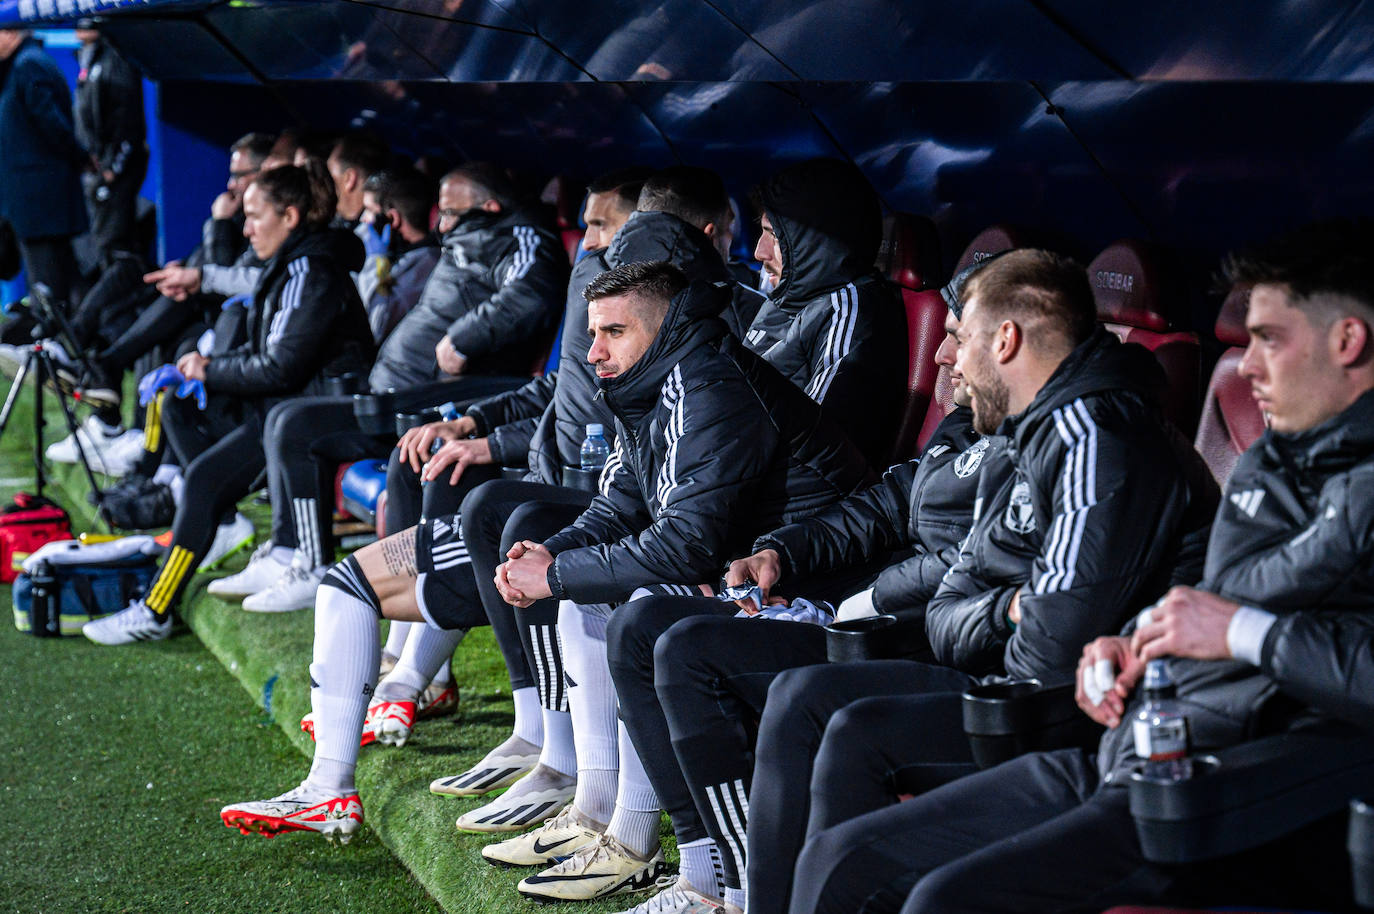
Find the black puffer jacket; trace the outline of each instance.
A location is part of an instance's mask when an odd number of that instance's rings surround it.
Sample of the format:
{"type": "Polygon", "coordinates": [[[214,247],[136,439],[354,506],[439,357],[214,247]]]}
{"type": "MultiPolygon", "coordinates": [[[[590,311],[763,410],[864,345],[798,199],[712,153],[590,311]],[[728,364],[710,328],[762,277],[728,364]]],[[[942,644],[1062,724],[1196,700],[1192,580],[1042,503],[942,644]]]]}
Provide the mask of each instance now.
{"type": "MultiPolygon", "coordinates": [[[[1168,660],[1171,673],[1188,714],[1194,747],[1206,751],[1248,740],[1302,716],[1303,705],[1368,726],[1374,719],[1368,687],[1374,672],[1374,657],[1350,644],[1369,637],[1360,630],[1374,622],[1374,392],[1368,392],[1339,415],[1309,431],[1291,436],[1267,432],[1238,460],[1215,520],[1200,588],[1281,616],[1266,635],[1259,669],[1239,661],[1168,660]],[[1353,629],[1338,640],[1334,636],[1342,629],[1353,629]]],[[[1099,762],[1104,772],[1134,758],[1129,728],[1120,727],[1104,736],[1099,762]]],[[[1138,709],[1138,696],[1127,709],[1128,716],[1138,709]]]]}
{"type": "Polygon", "coordinates": [[[1057,683],[1071,680],[1083,646],[1095,637],[1114,631],[1173,584],[1195,580],[1201,571],[1210,523],[1219,498],[1215,482],[1193,447],[1161,417],[1155,392],[1163,382],[1162,370],[1150,352],[1100,329],[1065,358],[1025,411],[1004,421],[998,432],[1009,438],[1008,455],[1014,471],[1002,479],[986,475],[978,489],[982,507],[959,558],[928,605],[926,630],[938,661],[974,675],[1005,675],[1057,683]],[[1013,629],[1006,613],[1019,588],[1021,623],[1013,629]]]}
{"type": "MultiPolygon", "coordinates": [[[[729,281],[729,276],[717,251],[704,233],[675,216],[661,212],[635,212],[617,232],[609,248],[589,254],[576,264],[568,288],[557,384],[549,378],[538,379],[516,391],[477,403],[467,411],[478,423],[479,433],[488,433],[494,460],[505,465],[518,465],[528,459],[532,476],[541,481],[558,484],[563,466],[577,466],[587,423],[601,423],[605,428],[608,444],[615,447],[614,421],[598,392],[594,369],[586,359],[587,302],[581,295],[589,281],[610,267],[639,262],[668,261],[682,269],[689,279],[712,283],[729,281]]],[[[758,293],[730,284],[736,303],[758,293]]]]}
{"type": "Polygon", "coordinates": [[[442,239],[444,252],[431,275],[417,305],[400,321],[382,346],[377,360],[406,387],[446,378],[439,370],[434,350],[441,337],[448,336],[457,351],[467,358],[466,374],[528,375],[544,333],[552,326],[567,285],[568,265],[564,249],[552,233],[521,210],[498,212],[471,211],[442,239]]]}
{"type": "Polygon", "coordinates": [[[266,404],[294,394],[321,392],[322,379],[347,373],[365,374],[370,364],[372,341],[365,313],[350,275],[333,257],[337,249],[330,230],[298,230],[292,233],[265,267],[252,296],[254,304],[247,314],[247,343],[207,363],[205,387],[207,391],[256,398],[266,404]]]}
{"type": "Polygon", "coordinates": [[[906,392],[907,362],[906,322],[903,306],[893,287],[876,273],[874,265],[881,239],[881,210],[876,196],[857,168],[838,160],[816,159],[785,168],[759,188],[759,196],[776,235],[784,264],[780,279],[746,332],[743,340],[825,408],[876,467],[886,465],[906,392]]]}
{"type": "Polygon", "coordinates": [[[959,544],[971,526],[978,481],[986,471],[1005,459],[1002,439],[983,437],[973,431],[970,410],[960,407],[944,419],[919,459],[891,466],[876,485],[810,517],[760,537],[754,544],[754,551],[770,547],[779,553],[783,566],[781,593],[791,593],[786,584],[793,575],[811,575],[863,565],[880,559],[887,553],[898,552],[874,584],[874,605],[880,612],[919,617],[957,556],[959,544]]]}
{"type": "Polygon", "coordinates": [[[674,299],[658,335],[640,361],[622,375],[599,382],[617,423],[617,446],[602,477],[602,492],[575,523],[544,543],[557,556],[547,575],[554,596],[587,603],[623,601],[638,587],[653,583],[716,581],[726,561],[763,532],[827,507],[874,479],[861,455],[799,390],[737,341],[718,317],[729,290],[697,283],[674,299]]]}

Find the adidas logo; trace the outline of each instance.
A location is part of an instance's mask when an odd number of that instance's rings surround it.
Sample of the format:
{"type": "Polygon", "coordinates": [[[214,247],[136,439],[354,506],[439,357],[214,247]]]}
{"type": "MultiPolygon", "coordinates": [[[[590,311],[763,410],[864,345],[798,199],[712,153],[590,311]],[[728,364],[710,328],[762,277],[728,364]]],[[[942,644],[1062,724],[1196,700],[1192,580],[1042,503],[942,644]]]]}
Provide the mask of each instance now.
{"type": "Polygon", "coordinates": [[[1253,489],[1242,492],[1232,493],[1229,497],[1230,501],[1249,517],[1254,518],[1266,493],[1264,489],[1253,489]]]}

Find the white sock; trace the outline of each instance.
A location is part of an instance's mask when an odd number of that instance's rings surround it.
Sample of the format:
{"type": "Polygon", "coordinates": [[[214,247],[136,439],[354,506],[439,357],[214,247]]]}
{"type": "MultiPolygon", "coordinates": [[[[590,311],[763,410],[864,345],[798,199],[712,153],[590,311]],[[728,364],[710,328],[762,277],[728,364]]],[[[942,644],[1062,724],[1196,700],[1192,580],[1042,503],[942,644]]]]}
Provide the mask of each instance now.
{"type": "Polygon", "coordinates": [[[532,686],[513,690],[512,694],[515,718],[513,732],[517,736],[536,746],[543,746],[543,729],[537,689],[532,686]]]}
{"type": "Polygon", "coordinates": [[[399,658],[405,647],[406,639],[411,628],[414,623],[393,620],[389,624],[387,638],[383,649],[385,653],[394,658],[399,658]]]}
{"type": "Polygon", "coordinates": [[[417,624],[412,627],[396,666],[377,687],[376,697],[394,701],[413,701],[423,692],[445,661],[451,657],[454,650],[466,634],[466,629],[443,630],[427,624],[417,624]]]}
{"type": "Polygon", "coordinates": [[[453,678],[452,671],[452,654],[448,659],[446,659],[434,676],[432,681],[444,684],[451,683],[453,678]]]}
{"type": "Polygon", "coordinates": [[[724,890],[719,852],[713,839],[706,837],[687,843],[678,845],[680,856],[680,873],[695,890],[713,898],[722,898],[724,890]]]}
{"type": "Polygon", "coordinates": [[[743,910],[747,907],[747,893],[745,889],[736,889],[728,887],[724,889],[725,902],[736,906],[743,910]]]}
{"type": "Polygon", "coordinates": [[[181,476],[181,472],[180,467],[174,464],[163,463],[157,467],[152,478],[154,483],[171,486],[173,480],[181,476]]]}
{"type": "Polygon", "coordinates": [[[607,660],[606,635],[608,607],[598,606],[582,607],[570,601],[561,601],[558,626],[562,643],[565,668],[570,687],[568,693],[577,759],[577,784],[574,806],[598,822],[608,822],[614,810],[618,781],[618,724],[616,698],[607,660]]]}
{"type": "Polygon", "coordinates": [[[168,487],[173,499],[175,506],[179,507],[182,503],[185,484],[184,477],[179,473],[167,482],[168,487]]]}
{"type": "Polygon", "coordinates": [[[543,742],[540,758],[541,764],[567,775],[575,775],[577,771],[577,760],[572,719],[570,712],[545,709],[541,708],[543,742]]]}
{"type": "Polygon", "coordinates": [[[291,547],[273,545],[270,555],[273,561],[285,565],[289,565],[293,563],[297,551],[291,547]]]}
{"type": "Polygon", "coordinates": [[[353,775],[369,698],[375,684],[379,663],[378,608],[367,599],[371,587],[357,585],[356,561],[335,566],[317,590],[313,658],[310,668],[312,709],[315,717],[315,760],[308,781],[312,786],[342,792],[354,790],[353,775]]]}
{"type": "Polygon", "coordinates": [[[618,724],[618,738],[620,769],[619,783],[614,811],[607,832],[641,857],[651,857],[659,845],[660,804],[623,722],[618,724]]]}

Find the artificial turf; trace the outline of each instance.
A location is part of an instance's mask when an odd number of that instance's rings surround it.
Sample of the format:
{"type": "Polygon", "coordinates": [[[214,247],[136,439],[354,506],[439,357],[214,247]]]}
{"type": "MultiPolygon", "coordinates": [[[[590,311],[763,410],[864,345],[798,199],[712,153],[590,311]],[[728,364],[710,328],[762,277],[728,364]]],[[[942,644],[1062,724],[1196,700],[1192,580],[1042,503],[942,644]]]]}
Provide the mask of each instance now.
{"type": "MultiPolygon", "coordinates": [[[[0,638],[0,662],[5,664],[7,738],[0,749],[0,775],[7,821],[21,829],[0,853],[0,911],[50,912],[69,911],[435,911],[436,905],[453,914],[535,911],[597,914],[626,909],[641,899],[629,897],[582,904],[539,905],[516,894],[514,884],[525,871],[488,867],[478,854],[491,837],[457,833],[452,822],[463,812],[486,802],[430,795],[429,781],[464,770],[509,734],[513,715],[505,669],[488,628],[475,630],[458,648],[453,666],[462,701],[456,717],[419,723],[405,748],[364,747],[357,774],[368,827],[346,847],[334,848],[315,835],[289,834],[270,840],[242,836],[219,823],[218,809],[227,802],[273,797],[300,782],[313,746],[297,724],[308,708],[308,678],[314,611],[256,615],[204,593],[209,576],[198,575],[183,600],[182,615],[188,626],[166,641],[103,649],[78,638],[40,639],[8,630],[0,638]],[[270,716],[263,707],[267,682],[272,682],[270,716]]],[[[30,476],[31,424],[20,405],[11,427],[0,440],[0,496],[26,487],[14,481],[30,476]]],[[[73,467],[57,467],[49,494],[73,512],[78,529],[92,529],[83,476],[73,467]]],[[[268,510],[245,502],[244,508],[265,534],[268,510]]],[[[60,437],[60,416],[53,405],[49,441],[60,437]]],[[[241,569],[247,556],[238,556],[223,571],[241,569]]]]}

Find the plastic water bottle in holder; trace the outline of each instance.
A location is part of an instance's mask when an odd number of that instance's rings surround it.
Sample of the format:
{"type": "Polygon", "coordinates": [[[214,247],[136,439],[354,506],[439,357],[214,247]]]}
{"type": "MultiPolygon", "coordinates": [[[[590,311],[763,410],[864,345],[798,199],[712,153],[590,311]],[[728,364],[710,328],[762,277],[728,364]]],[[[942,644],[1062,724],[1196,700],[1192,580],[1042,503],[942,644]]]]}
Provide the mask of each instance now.
{"type": "Polygon", "coordinates": [[[581,445],[580,454],[580,463],[581,469],[589,471],[599,471],[604,467],[609,455],[609,447],[604,435],[604,427],[600,424],[587,424],[586,429],[586,437],[581,445]]]}
{"type": "Polygon", "coordinates": [[[1133,734],[1136,754],[1144,761],[1145,776],[1167,780],[1180,780],[1192,777],[1192,763],[1188,756],[1190,749],[1190,734],[1188,721],[1175,696],[1176,688],[1170,678],[1166,661],[1158,659],[1148,662],[1144,683],[1144,705],[1133,720],[1133,734]]]}

